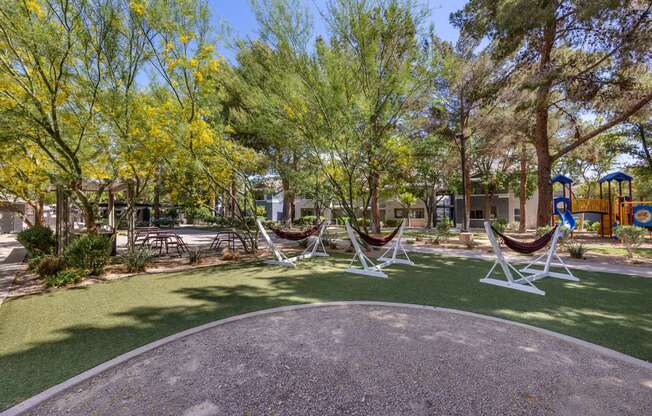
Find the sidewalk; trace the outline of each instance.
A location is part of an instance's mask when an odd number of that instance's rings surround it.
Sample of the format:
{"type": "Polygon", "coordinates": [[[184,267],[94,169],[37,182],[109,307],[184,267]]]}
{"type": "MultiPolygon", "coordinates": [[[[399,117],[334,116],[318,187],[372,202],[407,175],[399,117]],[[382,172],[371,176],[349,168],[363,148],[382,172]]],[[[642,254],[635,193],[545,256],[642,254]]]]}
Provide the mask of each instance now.
{"type": "Polygon", "coordinates": [[[15,277],[16,272],[25,266],[24,263],[5,263],[5,260],[12,260],[8,258],[14,250],[24,250],[20,244],[15,240],[15,235],[7,234],[0,234],[0,307],[10,291],[9,290],[15,277]]]}
{"type": "MultiPolygon", "coordinates": [[[[594,262],[577,260],[566,258],[562,258],[569,268],[580,270],[595,272],[609,273],[652,278],[652,268],[623,265],[617,265],[601,262],[594,262]]],[[[448,249],[433,247],[411,247],[407,244],[403,246],[409,252],[439,254],[445,256],[461,257],[477,259],[494,262],[495,258],[493,254],[475,250],[455,249],[448,249]]],[[[535,257],[518,256],[510,253],[503,253],[508,261],[524,263],[534,259],[535,257]]]]}

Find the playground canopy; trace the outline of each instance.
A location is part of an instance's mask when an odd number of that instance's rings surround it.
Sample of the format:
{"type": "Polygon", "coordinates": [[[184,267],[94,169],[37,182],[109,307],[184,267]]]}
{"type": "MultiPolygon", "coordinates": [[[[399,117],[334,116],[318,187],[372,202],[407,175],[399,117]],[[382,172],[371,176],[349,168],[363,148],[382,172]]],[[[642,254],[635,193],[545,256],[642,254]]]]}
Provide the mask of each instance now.
{"type": "Polygon", "coordinates": [[[633,177],[621,172],[614,172],[609,174],[608,174],[601,178],[598,182],[601,183],[615,181],[619,182],[628,181],[632,181],[633,177]]]}
{"type": "Polygon", "coordinates": [[[570,178],[564,175],[560,175],[562,174],[552,177],[551,182],[552,183],[560,183],[564,185],[571,184],[573,183],[573,180],[570,178]]]}

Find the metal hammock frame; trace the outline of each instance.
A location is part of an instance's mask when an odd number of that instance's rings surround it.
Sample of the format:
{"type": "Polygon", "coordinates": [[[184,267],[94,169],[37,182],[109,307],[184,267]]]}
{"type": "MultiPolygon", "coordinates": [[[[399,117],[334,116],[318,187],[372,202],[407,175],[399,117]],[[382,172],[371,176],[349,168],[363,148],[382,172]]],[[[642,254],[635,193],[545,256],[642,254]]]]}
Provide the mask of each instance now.
{"type": "MultiPolygon", "coordinates": [[[[308,245],[301,255],[292,257],[288,257],[270,238],[261,221],[257,218],[256,222],[260,232],[268,246],[276,258],[276,260],[265,260],[266,264],[286,266],[287,267],[296,267],[296,263],[301,260],[308,259],[314,257],[325,257],[329,256],[324,246],[322,238],[326,225],[325,221],[319,225],[319,232],[315,238],[309,241],[308,245]]],[[[314,231],[311,235],[315,235],[314,231]]],[[[310,236],[301,239],[309,238],[310,236]]]]}
{"type": "MultiPolygon", "coordinates": [[[[414,265],[403,246],[402,245],[402,238],[404,227],[404,222],[389,235],[383,238],[388,240],[382,244],[385,245],[393,240],[393,243],[377,260],[383,263],[376,264],[364,253],[357,239],[352,226],[347,221],[346,226],[348,236],[354,248],[355,253],[348,267],[345,271],[351,273],[358,274],[371,277],[388,278],[388,276],[382,269],[390,265],[395,264],[414,265]],[[362,267],[353,267],[357,259],[360,263],[362,267]],[[391,235],[392,239],[388,239],[391,235]]],[[[357,231],[362,240],[366,242],[368,241],[357,231]]]]}
{"type": "MultiPolygon", "coordinates": [[[[562,227],[557,227],[551,231],[551,237],[544,236],[530,244],[530,248],[535,247],[531,244],[537,243],[537,245],[546,237],[550,241],[550,245],[547,251],[529,263],[523,269],[518,269],[514,265],[522,262],[509,263],[503,255],[501,248],[496,239],[496,235],[493,228],[489,222],[485,222],[484,225],[488,238],[494,250],[496,259],[493,265],[485,277],[480,282],[545,296],[545,292],[534,285],[535,281],[548,277],[571,281],[580,281],[572,273],[556,252],[558,241],[562,232],[562,227]],[[497,266],[500,266],[506,280],[491,278],[492,273],[496,270],[497,266]],[[551,271],[551,267],[562,267],[565,271],[565,273],[551,271]],[[543,266],[542,270],[534,266],[543,266]],[[555,259],[558,263],[552,263],[555,259]]],[[[497,233],[503,240],[507,244],[507,240],[504,235],[497,233]]],[[[528,243],[520,243],[523,245],[528,246],[528,243]]]]}

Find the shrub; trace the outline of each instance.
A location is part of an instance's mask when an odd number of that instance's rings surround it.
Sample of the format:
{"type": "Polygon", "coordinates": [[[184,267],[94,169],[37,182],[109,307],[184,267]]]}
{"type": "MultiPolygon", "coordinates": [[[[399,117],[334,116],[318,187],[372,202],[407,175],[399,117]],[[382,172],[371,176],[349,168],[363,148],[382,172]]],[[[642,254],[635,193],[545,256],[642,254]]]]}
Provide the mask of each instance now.
{"type": "Polygon", "coordinates": [[[364,218],[361,217],[356,219],[358,225],[362,227],[363,226],[368,226],[370,225],[370,221],[371,220],[364,218]]]}
{"type": "Polygon", "coordinates": [[[435,229],[435,238],[437,242],[441,239],[447,240],[451,233],[451,221],[447,218],[443,218],[436,224],[435,229]]]}
{"type": "Polygon", "coordinates": [[[29,258],[29,259],[27,263],[27,269],[30,271],[35,271],[43,256],[36,256],[29,258]]]}
{"type": "Polygon", "coordinates": [[[408,239],[404,242],[406,242],[406,244],[412,245],[416,243],[417,242],[413,239],[408,239]]]}
{"type": "Polygon", "coordinates": [[[646,231],[644,228],[630,225],[626,225],[624,226],[617,226],[615,230],[615,236],[621,240],[625,246],[627,253],[627,257],[631,259],[634,257],[634,249],[640,246],[644,242],[644,238],[646,231]]]}
{"type": "Polygon", "coordinates": [[[566,245],[570,256],[576,259],[583,259],[588,251],[588,248],[578,241],[574,240],[570,240],[566,245]]]}
{"type": "Polygon", "coordinates": [[[504,219],[500,218],[495,220],[492,224],[493,227],[501,233],[504,233],[507,228],[508,224],[508,221],[504,219]]]}
{"type": "Polygon", "coordinates": [[[539,237],[540,237],[546,234],[552,230],[552,226],[546,225],[547,226],[539,227],[536,230],[536,236],[539,237]]]}
{"type": "Polygon", "coordinates": [[[51,287],[59,287],[79,283],[87,274],[81,270],[69,269],[61,271],[55,275],[47,277],[46,282],[46,286],[51,287]]]}
{"type": "Polygon", "coordinates": [[[395,219],[388,219],[385,221],[385,225],[388,227],[397,227],[399,223],[399,220],[395,219]]]}
{"type": "Polygon", "coordinates": [[[339,225],[345,225],[348,221],[349,223],[349,218],[348,216],[344,216],[342,217],[337,217],[336,222],[339,225]]]}
{"type": "Polygon", "coordinates": [[[306,226],[314,224],[317,222],[317,217],[312,215],[308,215],[306,216],[300,217],[300,218],[294,221],[294,224],[298,226],[306,226]]]}
{"type": "Polygon", "coordinates": [[[154,253],[148,248],[132,248],[127,251],[127,253],[120,258],[123,263],[126,267],[128,272],[132,273],[139,272],[143,272],[146,270],[146,266],[150,263],[154,257],[154,253]]]}
{"type": "Polygon", "coordinates": [[[195,264],[200,264],[203,257],[203,254],[199,248],[197,247],[191,247],[189,250],[189,263],[194,265],[195,264]]]}
{"type": "Polygon", "coordinates": [[[41,257],[39,263],[35,266],[34,271],[42,278],[46,278],[57,275],[57,274],[65,269],[66,265],[65,260],[61,257],[50,255],[45,256],[41,257]]]}
{"type": "Polygon", "coordinates": [[[109,258],[109,252],[111,245],[111,239],[104,236],[88,234],[84,234],[74,239],[66,249],[64,255],[66,263],[70,266],[74,268],[87,271],[92,275],[98,275],[102,273],[109,258]]]}
{"type": "Polygon", "coordinates": [[[590,227],[590,231],[596,232],[596,233],[600,232],[601,224],[599,221],[595,221],[597,222],[593,222],[590,227]]]}
{"type": "Polygon", "coordinates": [[[26,249],[30,258],[52,253],[56,243],[53,232],[49,227],[40,225],[35,225],[17,234],[17,239],[26,249]]]}
{"type": "Polygon", "coordinates": [[[227,248],[225,248],[222,252],[222,259],[225,260],[229,261],[234,260],[238,260],[240,259],[240,255],[238,251],[236,250],[231,250],[227,248]]]}

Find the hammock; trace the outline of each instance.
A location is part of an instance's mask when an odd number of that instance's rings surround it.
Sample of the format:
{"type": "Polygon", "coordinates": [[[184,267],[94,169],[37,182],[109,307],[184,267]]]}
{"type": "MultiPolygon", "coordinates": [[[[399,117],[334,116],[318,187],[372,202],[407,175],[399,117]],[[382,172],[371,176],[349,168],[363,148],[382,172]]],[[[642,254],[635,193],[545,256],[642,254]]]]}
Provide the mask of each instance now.
{"type": "Polygon", "coordinates": [[[313,235],[318,232],[320,228],[323,223],[324,222],[320,223],[307,230],[298,232],[294,232],[284,231],[276,228],[270,227],[273,233],[278,237],[282,239],[293,241],[298,241],[303,240],[313,235]]]}
{"type": "Polygon", "coordinates": [[[368,244],[372,246],[380,247],[385,245],[391,241],[396,235],[402,227],[402,222],[393,232],[388,235],[384,237],[376,238],[377,237],[372,237],[358,229],[355,230],[362,240],[368,244]]]}
{"type": "Polygon", "coordinates": [[[501,233],[491,226],[492,231],[501,238],[506,246],[515,251],[519,253],[526,254],[530,254],[535,252],[547,246],[549,242],[552,238],[556,230],[556,227],[547,233],[536,240],[529,242],[524,242],[510,238],[501,233]]]}

